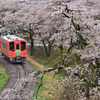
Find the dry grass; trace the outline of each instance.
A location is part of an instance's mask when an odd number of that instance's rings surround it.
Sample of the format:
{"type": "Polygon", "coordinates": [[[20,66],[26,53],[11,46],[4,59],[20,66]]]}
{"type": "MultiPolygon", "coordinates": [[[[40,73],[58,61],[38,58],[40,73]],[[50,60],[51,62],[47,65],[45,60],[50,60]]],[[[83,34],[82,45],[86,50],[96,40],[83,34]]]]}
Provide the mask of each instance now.
{"type": "Polygon", "coordinates": [[[40,68],[41,70],[45,68],[37,62],[28,57],[27,56],[27,61],[33,65],[34,65],[40,68]]]}
{"type": "Polygon", "coordinates": [[[58,80],[57,79],[53,77],[55,73],[54,72],[53,70],[52,72],[50,72],[46,73],[43,79],[43,91],[41,91],[39,95],[42,97],[45,97],[49,99],[50,100],[60,100],[61,96],[61,95],[63,92],[63,88],[60,83],[61,82],[57,82],[58,80]]]}
{"type": "Polygon", "coordinates": [[[54,71],[49,71],[51,72],[47,72],[45,75],[52,77],[54,77],[55,73],[54,71]]]}
{"type": "Polygon", "coordinates": [[[52,94],[48,94],[51,92],[43,91],[42,92],[40,95],[41,97],[45,97],[50,99],[51,100],[55,100],[55,98],[52,94]]]}

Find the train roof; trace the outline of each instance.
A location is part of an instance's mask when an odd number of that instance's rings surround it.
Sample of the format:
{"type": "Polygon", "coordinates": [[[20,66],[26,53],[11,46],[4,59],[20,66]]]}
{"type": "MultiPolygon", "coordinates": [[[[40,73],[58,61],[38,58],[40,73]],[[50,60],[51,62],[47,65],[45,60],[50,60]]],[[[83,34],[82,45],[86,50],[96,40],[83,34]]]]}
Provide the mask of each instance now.
{"type": "Polygon", "coordinates": [[[18,40],[25,40],[15,35],[5,35],[7,36],[3,36],[1,37],[7,40],[7,41],[18,40]]]}

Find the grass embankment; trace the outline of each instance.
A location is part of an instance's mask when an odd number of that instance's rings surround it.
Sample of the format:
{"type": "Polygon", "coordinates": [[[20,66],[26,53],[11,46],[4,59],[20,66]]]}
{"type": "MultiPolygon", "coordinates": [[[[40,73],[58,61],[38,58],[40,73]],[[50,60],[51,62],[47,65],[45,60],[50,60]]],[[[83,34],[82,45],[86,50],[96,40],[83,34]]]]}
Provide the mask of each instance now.
{"type": "MultiPolygon", "coordinates": [[[[63,76],[58,75],[54,77],[53,77],[55,73],[52,71],[53,72],[49,72],[45,74],[42,80],[42,86],[40,87],[38,97],[37,95],[38,100],[43,100],[43,98],[46,98],[44,100],[60,100],[61,96],[61,95],[63,92],[63,88],[61,84],[59,83],[62,81],[61,77],[63,76]]],[[[34,86],[36,87],[32,87],[37,91],[39,86],[34,86]]]]}
{"type": "Polygon", "coordinates": [[[28,57],[27,56],[27,61],[33,65],[35,65],[33,67],[38,71],[44,69],[44,67],[37,62],[28,57]]]}
{"type": "MultiPolygon", "coordinates": [[[[38,100],[43,100],[44,97],[44,100],[62,100],[60,99],[63,92],[63,87],[60,82],[62,81],[62,77],[64,77],[63,75],[64,73],[62,72],[56,75],[55,76],[55,72],[54,71],[48,72],[44,75],[44,76],[42,80],[42,85],[40,89],[39,88],[38,100]]],[[[60,58],[59,52],[55,50],[56,51],[52,52],[51,56],[49,57],[50,58],[46,57],[44,50],[43,51],[40,47],[37,51],[36,49],[36,53],[35,51],[33,57],[31,55],[31,60],[28,56],[27,61],[30,62],[37,71],[40,71],[49,67],[56,67],[57,63],[57,60],[61,59],[60,58]],[[33,61],[34,60],[36,61],[33,61]],[[39,63],[41,64],[38,64],[39,63]]],[[[32,87],[37,91],[39,86],[34,86],[36,87],[32,87]]]]}
{"type": "Polygon", "coordinates": [[[6,72],[4,68],[0,65],[0,89],[2,89],[6,83],[6,81],[9,77],[6,72]]]}

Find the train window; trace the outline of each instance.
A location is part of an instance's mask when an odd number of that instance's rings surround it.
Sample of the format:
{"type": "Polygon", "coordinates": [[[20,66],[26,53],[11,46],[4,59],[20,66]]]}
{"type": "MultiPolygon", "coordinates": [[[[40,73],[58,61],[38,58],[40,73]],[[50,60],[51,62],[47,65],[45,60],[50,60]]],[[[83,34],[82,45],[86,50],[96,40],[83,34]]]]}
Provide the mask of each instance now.
{"type": "Polygon", "coordinates": [[[25,50],[26,48],[25,42],[21,42],[21,50],[25,50]]]}
{"type": "Polygon", "coordinates": [[[12,43],[9,43],[9,47],[11,51],[14,51],[14,42],[10,42],[12,43]]]}
{"type": "Polygon", "coordinates": [[[3,41],[2,43],[2,47],[6,49],[7,49],[7,47],[5,43],[3,41]]]}
{"type": "Polygon", "coordinates": [[[16,49],[19,49],[19,44],[17,44],[16,47],[16,49]]]}

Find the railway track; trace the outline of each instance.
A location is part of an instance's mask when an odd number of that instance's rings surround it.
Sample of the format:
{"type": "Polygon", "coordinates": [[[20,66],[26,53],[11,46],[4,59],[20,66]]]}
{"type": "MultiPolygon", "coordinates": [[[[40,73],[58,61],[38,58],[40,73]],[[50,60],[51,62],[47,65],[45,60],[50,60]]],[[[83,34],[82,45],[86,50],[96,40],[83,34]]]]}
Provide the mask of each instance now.
{"type": "MultiPolygon", "coordinates": [[[[17,79],[15,83],[11,89],[13,90],[14,89],[18,86],[19,80],[19,79],[24,77],[28,74],[23,63],[19,64],[11,64],[15,67],[17,74],[17,79]]],[[[6,100],[8,98],[5,97],[3,98],[2,99],[2,100],[6,100]]],[[[12,91],[10,91],[9,93],[10,95],[12,91]]]]}
{"type": "Polygon", "coordinates": [[[0,100],[25,100],[23,99],[28,100],[31,100],[29,99],[30,97],[29,91],[33,92],[30,94],[32,94],[31,97],[35,92],[32,87],[37,85],[39,84],[38,79],[37,77],[31,77],[28,75],[36,70],[26,61],[24,63],[18,64],[11,64],[5,57],[1,56],[1,52],[0,54],[0,61],[1,65],[5,68],[7,73],[9,77],[8,81],[7,79],[7,85],[6,83],[4,87],[1,91],[0,89],[0,100]],[[26,99],[27,97],[28,96],[29,96],[28,99],[26,99]]]}
{"type": "Polygon", "coordinates": [[[24,65],[23,66],[23,62],[22,64],[12,64],[15,66],[17,73],[17,78],[19,79],[25,77],[27,74],[27,72],[24,65]]]}
{"type": "Polygon", "coordinates": [[[16,82],[13,87],[13,89],[16,87],[19,80],[21,78],[25,77],[27,74],[27,72],[24,65],[22,64],[12,64],[15,66],[17,73],[17,78],[16,82]]]}

